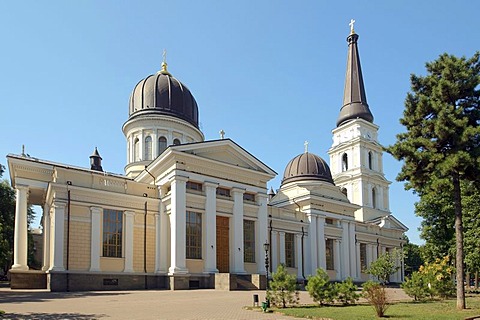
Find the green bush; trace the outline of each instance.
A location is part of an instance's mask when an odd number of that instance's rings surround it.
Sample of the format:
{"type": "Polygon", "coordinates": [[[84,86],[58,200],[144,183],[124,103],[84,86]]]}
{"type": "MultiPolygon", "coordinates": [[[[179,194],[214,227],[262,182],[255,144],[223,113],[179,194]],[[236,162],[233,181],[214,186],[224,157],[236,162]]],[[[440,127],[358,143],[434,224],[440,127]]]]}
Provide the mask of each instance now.
{"type": "Polygon", "coordinates": [[[385,313],[389,306],[388,302],[388,298],[384,286],[376,282],[372,281],[368,281],[363,284],[363,289],[362,293],[363,297],[367,300],[369,304],[373,306],[378,317],[384,317],[385,313]]]}
{"type": "Polygon", "coordinates": [[[452,278],[455,270],[450,264],[448,255],[442,259],[438,259],[433,263],[426,263],[419,268],[419,272],[422,276],[429,289],[429,292],[432,298],[435,296],[442,298],[450,297],[455,295],[455,286],[452,278]]]}
{"type": "Polygon", "coordinates": [[[319,268],[316,272],[316,276],[308,276],[308,283],[306,288],[313,300],[321,305],[324,305],[328,303],[332,303],[335,299],[337,297],[336,288],[334,284],[330,282],[329,277],[323,269],[319,268]]]}
{"type": "Polygon", "coordinates": [[[429,287],[427,282],[424,276],[419,272],[413,272],[410,278],[407,277],[405,282],[400,286],[404,289],[405,293],[411,297],[416,301],[420,300],[424,300],[430,293],[429,287]]]}
{"type": "Polygon", "coordinates": [[[358,290],[357,286],[353,283],[353,279],[349,276],[347,279],[340,283],[336,283],[335,285],[335,289],[337,296],[335,299],[340,302],[344,305],[355,304],[355,303],[359,298],[359,294],[356,293],[357,289],[358,290]]]}
{"type": "Polygon", "coordinates": [[[285,266],[282,263],[277,269],[277,271],[272,274],[272,281],[268,284],[270,284],[270,288],[267,292],[267,298],[270,303],[276,306],[280,306],[285,308],[287,304],[297,304],[299,299],[299,293],[297,290],[296,281],[296,277],[287,273],[285,266]]]}

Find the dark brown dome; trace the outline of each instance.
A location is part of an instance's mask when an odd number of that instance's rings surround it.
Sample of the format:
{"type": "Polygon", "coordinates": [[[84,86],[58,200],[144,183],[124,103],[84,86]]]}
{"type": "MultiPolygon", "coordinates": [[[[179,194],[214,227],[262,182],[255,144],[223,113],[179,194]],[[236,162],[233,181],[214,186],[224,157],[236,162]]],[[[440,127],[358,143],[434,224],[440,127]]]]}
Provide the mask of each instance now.
{"type": "Polygon", "coordinates": [[[297,156],[291,160],[288,164],[285,169],[284,174],[282,181],[282,185],[286,183],[295,181],[314,180],[324,181],[329,183],[334,184],[329,167],[325,161],[320,157],[316,155],[311,153],[306,152],[297,156]]]}
{"type": "Polygon", "coordinates": [[[130,97],[129,110],[129,115],[130,119],[142,115],[156,114],[173,116],[187,121],[198,128],[198,106],[193,96],[188,88],[182,83],[170,74],[166,69],[166,64],[164,64],[162,70],[153,75],[151,75],[140,81],[135,87],[130,97]]]}

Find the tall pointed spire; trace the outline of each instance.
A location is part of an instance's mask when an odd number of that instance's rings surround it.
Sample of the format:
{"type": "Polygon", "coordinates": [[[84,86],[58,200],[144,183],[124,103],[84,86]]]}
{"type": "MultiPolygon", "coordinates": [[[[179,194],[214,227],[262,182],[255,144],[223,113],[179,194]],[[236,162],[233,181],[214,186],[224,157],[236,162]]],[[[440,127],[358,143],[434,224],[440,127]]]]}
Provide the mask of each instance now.
{"type": "Polygon", "coordinates": [[[343,106],[342,107],[337,122],[337,127],[348,121],[360,118],[373,123],[373,116],[369,108],[366,97],[358,50],[357,41],[359,37],[354,31],[353,26],[354,20],[350,22],[351,32],[347,39],[349,46],[348,50],[347,67],[345,80],[343,106]]]}

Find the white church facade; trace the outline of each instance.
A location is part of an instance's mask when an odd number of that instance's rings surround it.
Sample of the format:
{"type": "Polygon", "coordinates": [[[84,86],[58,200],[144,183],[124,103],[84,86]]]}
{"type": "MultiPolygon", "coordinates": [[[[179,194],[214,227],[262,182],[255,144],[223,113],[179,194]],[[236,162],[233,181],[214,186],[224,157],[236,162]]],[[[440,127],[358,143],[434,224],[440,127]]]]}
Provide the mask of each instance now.
{"type": "MultiPolygon", "coordinates": [[[[103,172],[100,155],[95,148],[89,169],[13,154],[7,156],[11,182],[17,193],[14,244],[14,264],[11,270],[11,288],[48,288],[53,291],[136,289],[187,289],[192,288],[243,289],[264,288],[266,272],[264,243],[268,243],[269,273],[282,263],[301,282],[321,268],[325,269],[333,281],[351,277],[358,283],[370,279],[364,271],[380,254],[403,246],[403,236],[407,229],[389,210],[389,182],[384,176],[382,162],[383,150],[378,141],[378,127],[367,104],[357,46],[358,35],[353,30],[347,39],[349,46],[343,105],[333,133],[333,144],[329,150],[330,166],[320,157],[306,151],[286,164],[281,185],[276,193],[267,189],[267,184],[278,173],[229,138],[205,141],[198,124],[199,109],[193,95],[186,86],[170,74],[164,61],[161,71],[142,80],[134,87],[129,104],[129,117],[123,126],[127,147],[127,162],[124,175],[103,172]],[[27,261],[27,205],[40,205],[43,209],[43,270],[30,270],[27,261]]],[[[389,278],[391,282],[403,282],[403,263],[398,260],[399,270],[389,278]]]]}

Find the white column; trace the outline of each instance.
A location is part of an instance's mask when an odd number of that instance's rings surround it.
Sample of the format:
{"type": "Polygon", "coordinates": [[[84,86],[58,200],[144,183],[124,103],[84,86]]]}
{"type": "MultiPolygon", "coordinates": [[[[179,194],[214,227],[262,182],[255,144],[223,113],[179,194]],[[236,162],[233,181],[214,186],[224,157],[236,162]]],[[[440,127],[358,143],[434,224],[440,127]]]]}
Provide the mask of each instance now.
{"type": "Polygon", "coordinates": [[[209,273],[218,273],[218,270],[216,266],[216,252],[217,248],[216,239],[216,190],[218,183],[206,182],[204,183],[206,195],[205,212],[205,257],[204,272],[209,273]]]}
{"type": "Polygon", "coordinates": [[[286,263],[285,248],[285,232],[279,232],[280,250],[279,254],[280,258],[280,264],[284,264],[286,263]]]}
{"type": "Polygon", "coordinates": [[[302,234],[295,234],[296,243],[295,247],[295,251],[297,263],[296,262],[297,272],[297,279],[303,279],[302,268],[303,270],[302,251],[302,234]]]}
{"type": "Polygon", "coordinates": [[[159,154],[158,153],[158,137],[157,130],[153,130],[153,133],[151,134],[152,140],[152,160],[156,158],[159,154]]]}
{"type": "Polygon", "coordinates": [[[158,268],[156,269],[158,273],[167,273],[168,269],[168,217],[165,211],[165,206],[162,199],[164,195],[164,190],[162,187],[158,187],[159,191],[159,195],[160,201],[159,206],[160,234],[159,242],[160,240],[159,247],[159,260],[158,268]]]}
{"type": "Polygon", "coordinates": [[[183,274],[188,273],[188,269],[186,267],[186,194],[186,183],[188,178],[176,175],[171,182],[171,211],[170,215],[171,239],[170,243],[171,247],[170,249],[171,257],[170,261],[169,274],[183,274]]]}
{"type": "Polygon", "coordinates": [[[307,218],[309,221],[308,231],[309,237],[309,249],[307,252],[308,255],[310,255],[311,268],[310,272],[312,273],[310,274],[316,274],[316,271],[318,267],[317,244],[317,218],[315,215],[311,214],[307,214],[307,218]]]}
{"type": "Polygon", "coordinates": [[[326,257],[325,236],[325,217],[323,216],[318,216],[317,219],[318,240],[317,243],[318,248],[317,252],[318,256],[319,266],[321,269],[326,270],[326,257]]]}
{"type": "Polygon", "coordinates": [[[378,197],[377,201],[378,205],[378,208],[381,209],[385,210],[384,197],[384,188],[381,186],[380,186],[377,188],[378,192],[378,197]]]}
{"type": "Polygon", "coordinates": [[[50,263],[50,206],[47,204],[45,204],[43,210],[43,243],[44,247],[43,256],[43,263],[42,270],[45,271],[49,269],[50,263]]]}
{"type": "Polygon", "coordinates": [[[355,279],[360,280],[361,276],[361,263],[360,254],[361,256],[360,249],[360,242],[357,242],[356,245],[356,266],[355,279]]]}
{"type": "Polygon", "coordinates": [[[272,231],[272,235],[271,252],[271,266],[272,274],[274,271],[275,273],[278,266],[278,232],[276,231],[272,231]]]}
{"type": "Polygon", "coordinates": [[[102,208],[96,207],[90,207],[91,215],[91,231],[90,266],[90,271],[100,271],[101,242],[102,237],[101,230],[101,224],[102,218],[101,214],[102,212],[102,208]]]}
{"type": "Polygon", "coordinates": [[[347,225],[349,225],[349,241],[350,263],[350,275],[353,279],[357,278],[357,260],[359,259],[359,255],[357,255],[356,243],[355,230],[355,222],[351,222],[347,225]]]}
{"type": "Polygon", "coordinates": [[[256,239],[255,237],[256,254],[257,270],[259,274],[265,274],[266,271],[264,262],[265,254],[263,244],[268,242],[268,222],[267,199],[268,199],[266,194],[257,194],[258,208],[256,228],[256,239]]]}
{"type": "Polygon", "coordinates": [[[334,241],[334,268],[336,272],[336,280],[341,280],[342,278],[342,273],[340,261],[340,240],[336,239],[334,241]]]}
{"type": "Polygon", "coordinates": [[[65,211],[66,203],[56,201],[53,205],[53,216],[52,218],[53,230],[53,249],[51,252],[52,258],[52,263],[49,270],[54,271],[64,271],[64,229],[65,211]]]}
{"type": "Polygon", "coordinates": [[[167,244],[167,218],[164,211],[164,205],[162,201],[163,195],[163,191],[161,186],[158,186],[159,204],[158,213],[155,214],[155,269],[155,273],[163,274],[167,272],[167,253],[168,249],[167,244]]]}
{"type": "Polygon", "coordinates": [[[134,215],[135,215],[133,211],[125,211],[124,214],[125,224],[124,222],[125,231],[124,260],[125,258],[124,272],[134,272],[133,265],[133,254],[134,232],[134,215]]]}
{"type": "Polygon", "coordinates": [[[351,263],[350,258],[350,254],[349,225],[348,221],[343,221],[341,222],[342,226],[342,249],[341,247],[342,255],[341,259],[342,271],[342,278],[346,278],[350,276],[350,265],[351,263]]]}
{"type": "Polygon", "coordinates": [[[236,188],[232,189],[234,203],[233,208],[233,238],[234,238],[232,251],[233,253],[233,273],[245,273],[244,264],[244,256],[243,229],[243,196],[244,190],[236,188]]]}
{"type": "Polygon", "coordinates": [[[11,269],[18,270],[28,270],[29,268],[27,264],[28,242],[27,220],[28,192],[28,186],[18,185],[16,187],[16,204],[15,219],[14,242],[14,263],[11,269]]]}

